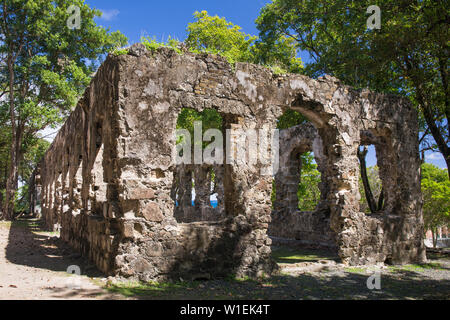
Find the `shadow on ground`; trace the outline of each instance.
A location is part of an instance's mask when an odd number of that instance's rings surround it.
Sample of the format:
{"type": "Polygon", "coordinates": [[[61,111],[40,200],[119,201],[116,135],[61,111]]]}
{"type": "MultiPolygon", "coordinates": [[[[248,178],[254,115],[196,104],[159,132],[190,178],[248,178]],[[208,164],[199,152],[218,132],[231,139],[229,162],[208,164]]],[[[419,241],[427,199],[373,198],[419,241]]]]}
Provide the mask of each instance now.
{"type": "MultiPolygon", "coordinates": [[[[428,264],[391,267],[383,270],[381,276],[381,290],[370,290],[367,286],[367,280],[373,273],[368,272],[363,268],[340,268],[333,270],[295,275],[282,273],[263,280],[256,281],[247,279],[242,280],[230,279],[219,280],[169,283],[162,284],[120,283],[107,285],[109,291],[140,299],[183,299],[206,300],[222,299],[233,300],[296,300],[300,299],[313,300],[317,299],[334,300],[358,300],[367,299],[371,300],[390,299],[450,299],[450,261],[430,260],[428,264]]],[[[273,256],[279,265],[288,267],[297,264],[330,260],[339,260],[332,251],[318,250],[307,248],[292,248],[280,246],[273,248],[273,256]]]]}
{"type": "MultiPolygon", "coordinates": [[[[370,275],[357,268],[316,273],[304,273],[297,276],[285,274],[276,275],[264,280],[255,281],[247,279],[241,280],[231,279],[156,284],[128,283],[107,284],[107,288],[111,294],[117,293],[129,298],[162,300],[177,299],[211,300],[218,299],[236,300],[245,299],[255,300],[264,299],[290,300],[303,299],[394,299],[450,299],[449,263],[441,266],[436,260],[427,265],[408,268],[391,268],[382,272],[381,279],[381,290],[368,290],[366,281],[370,275]]],[[[38,221],[27,219],[13,222],[11,226],[6,251],[6,257],[8,261],[15,264],[65,273],[69,265],[81,266],[82,274],[91,277],[103,276],[96,268],[71,249],[54,234],[43,233],[38,221]]],[[[300,251],[281,247],[274,250],[274,258],[280,265],[325,260],[333,260],[337,257],[327,252],[307,249],[300,251]]],[[[59,288],[48,288],[59,300],[77,297],[95,298],[102,294],[102,290],[67,290],[59,288]]]]}
{"type": "Polygon", "coordinates": [[[6,249],[6,257],[9,262],[20,265],[60,272],[66,272],[69,266],[76,265],[80,267],[83,275],[94,277],[102,276],[102,273],[97,270],[95,266],[91,264],[79,254],[75,252],[59,238],[57,233],[43,232],[42,222],[38,220],[30,218],[28,219],[25,218],[11,223],[8,243],[6,249]]]}
{"type": "Polygon", "coordinates": [[[184,299],[205,300],[223,299],[238,300],[242,299],[259,300],[295,300],[299,299],[314,300],[367,299],[371,300],[388,299],[450,299],[450,280],[432,280],[423,278],[419,273],[404,271],[400,275],[382,274],[381,279],[381,290],[368,290],[367,285],[367,280],[370,275],[351,273],[323,275],[304,274],[297,276],[281,275],[262,281],[219,280],[200,282],[184,282],[169,284],[120,284],[110,285],[108,289],[113,292],[140,299],[184,299]]]}
{"type": "Polygon", "coordinates": [[[305,262],[316,262],[329,260],[337,262],[341,262],[339,256],[334,252],[330,250],[320,249],[316,249],[305,247],[294,247],[278,245],[276,246],[272,246],[272,256],[278,264],[293,264],[305,262]]]}

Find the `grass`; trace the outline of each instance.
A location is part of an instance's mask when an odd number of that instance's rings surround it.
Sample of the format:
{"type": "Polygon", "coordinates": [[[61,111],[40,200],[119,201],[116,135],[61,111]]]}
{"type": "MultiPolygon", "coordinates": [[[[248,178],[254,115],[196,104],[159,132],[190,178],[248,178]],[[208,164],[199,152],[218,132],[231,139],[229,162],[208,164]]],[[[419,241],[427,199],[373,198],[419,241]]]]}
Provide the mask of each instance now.
{"type": "MultiPolygon", "coordinates": [[[[448,280],[433,280],[417,272],[382,273],[382,290],[374,291],[367,288],[368,269],[361,267],[346,268],[345,274],[328,276],[313,274],[304,274],[300,276],[284,275],[279,275],[266,279],[257,280],[245,279],[237,279],[231,276],[221,280],[166,283],[142,283],[134,282],[110,283],[106,285],[106,289],[113,293],[120,294],[128,298],[164,300],[165,299],[182,300],[186,299],[195,300],[239,300],[244,299],[248,300],[271,299],[285,300],[296,299],[406,299],[448,299],[448,280]]],[[[433,263],[429,268],[438,267],[433,263]]],[[[411,267],[418,268],[417,264],[411,267]]]]}
{"type": "Polygon", "coordinates": [[[145,37],[141,39],[141,41],[146,47],[149,50],[153,53],[159,48],[164,47],[170,48],[174,50],[179,54],[182,54],[182,52],[178,47],[180,43],[181,42],[175,39],[169,37],[169,38],[166,43],[160,42],[158,42],[155,38],[145,37]]]}
{"type": "MultiPolygon", "coordinates": [[[[247,277],[241,278],[231,275],[221,280],[161,283],[147,283],[131,282],[100,284],[106,288],[109,292],[119,294],[128,298],[163,300],[167,299],[182,300],[186,299],[197,300],[225,300],[294,299],[396,299],[449,299],[445,292],[448,287],[448,281],[432,280],[420,273],[427,270],[449,271],[436,261],[425,264],[414,264],[403,266],[389,266],[389,272],[382,272],[382,291],[372,291],[367,289],[367,279],[370,273],[370,267],[347,267],[341,275],[328,274],[303,274],[299,276],[295,276],[285,273],[255,280],[247,277]]],[[[294,249],[287,247],[273,247],[273,257],[278,263],[285,264],[334,259],[333,254],[325,251],[305,249],[294,249]]]]}
{"type": "Polygon", "coordinates": [[[111,292],[120,294],[126,297],[142,297],[165,298],[171,299],[182,298],[188,296],[192,298],[221,299],[243,298],[238,291],[241,286],[251,286],[256,288],[260,286],[269,287],[274,285],[270,279],[263,279],[257,280],[246,277],[240,278],[231,275],[219,281],[221,285],[216,286],[210,285],[216,281],[189,281],[167,282],[163,283],[155,282],[148,282],[148,283],[133,281],[128,282],[108,283],[105,285],[100,283],[96,283],[111,292]]]}
{"type": "Polygon", "coordinates": [[[116,55],[117,56],[125,55],[129,53],[129,50],[127,48],[123,48],[121,49],[117,49],[112,52],[112,54],[116,55]]]}
{"type": "Polygon", "coordinates": [[[268,290],[275,290],[284,286],[279,280],[269,279],[259,281],[245,278],[241,279],[235,278],[231,276],[221,280],[183,282],[161,283],[146,283],[134,282],[110,283],[103,287],[112,293],[120,294],[128,298],[149,299],[170,299],[213,300],[265,299],[269,298],[268,290]]]}
{"type": "MultiPolygon", "coordinates": [[[[94,278],[90,276],[91,281],[110,292],[129,298],[160,300],[167,299],[182,300],[186,299],[199,300],[239,300],[276,299],[281,300],[300,299],[449,299],[448,290],[450,283],[447,276],[440,280],[443,271],[448,276],[449,269],[446,262],[434,260],[429,257],[431,261],[425,264],[412,264],[404,266],[390,266],[387,272],[382,272],[382,291],[368,291],[366,284],[369,268],[359,267],[348,267],[338,274],[330,273],[291,275],[287,273],[282,273],[271,277],[254,280],[247,277],[239,278],[232,276],[222,279],[203,281],[186,281],[159,283],[124,282],[120,283],[109,282],[105,284],[102,277],[94,278]],[[437,279],[430,278],[428,274],[421,273],[428,270],[435,270],[442,273],[437,279]]],[[[273,248],[273,257],[278,263],[287,265],[296,263],[335,259],[334,254],[326,251],[306,249],[295,249],[281,246],[273,248]]],[[[36,233],[41,233],[39,221],[31,220],[21,220],[13,222],[0,222],[0,226],[13,226],[36,233]]],[[[62,272],[67,278],[72,276],[62,272]]]]}
{"type": "Polygon", "coordinates": [[[422,272],[428,270],[436,270],[445,271],[446,269],[442,267],[443,266],[439,263],[428,263],[424,264],[413,264],[401,266],[390,266],[388,267],[391,272],[410,271],[417,271],[422,272]]]}
{"type": "Polygon", "coordinates": [[[273,73],[275,75],[281,75],[288,74],[289,72],[281,67],[276,65],[274,66],[266,65],[265,67],[269,68],[273,73]]]}
{"type": "MultiPolygon", "coordinates": [[[[442,267],[443,266],[439,263],[435,262],[434,263],[418,264],[414,264],[399,266],[396,265],[392,266],[388,266],[388,270],[393,273],[400,272],[423,272],[427,270],[431,270],[446,271],[446,269],[442,267]]],[[[347,272],[357,274],[365,274],[370,270],[364,267],[346,267],[344,270],[347,272]]]]}
{"type": "Polygon", "coordinates": [[[435,260],[439,259],[450,260],[450,255],[445,253],[429,252],[427,252],[427,258],[430,260],[435,260]]]}
{"type": "Polygon", "coordinates": [[[113,293],[118,293],[126,297],[147,296],[160,296],[166,294],[170,295],[175,294],[182,292],[186,292],[186,290],[194,290],[200,286],[200,282],[190,282],[185,281],[181,282],[172,282],[163,283],[151,282],[147,283],[137,282],[128,282],[110,283],[106,284],[105,288],[109,291],[113,293]]]}
{"type": "Polygon", "coordinates": [[[365,268],[357,267],[348,267],[344,269],[346,270],[345,271],[350,273],[359,274],[366,274],[366,270],[365,268]]]}

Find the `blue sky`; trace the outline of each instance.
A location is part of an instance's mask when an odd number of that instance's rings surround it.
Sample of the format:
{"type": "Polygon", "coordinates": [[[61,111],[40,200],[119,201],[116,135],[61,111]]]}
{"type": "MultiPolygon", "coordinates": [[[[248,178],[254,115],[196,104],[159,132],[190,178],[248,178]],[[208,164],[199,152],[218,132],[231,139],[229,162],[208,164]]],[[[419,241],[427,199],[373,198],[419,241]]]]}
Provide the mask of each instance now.
{"type": "Polygon", "coordinates": [[[207,10],[210,15],[218,15],[241,26],[246,33],[254,34],[258,33],[254,21],[258,17],[260,9],[270,1],[264,0],[229,0],[225,1],[209,0],[187,0],[181,1],[177,0],[157,1],[128,1],[106,0],[86,0],[85,2],[91,6],[101,10],[104,14],[101,18],[97,19],[98,23],[104,26],[109,27],[113,30],[119,30],[129,38],[130,43],[138,42],[142,34],[156,36],[157,40],[166,39],[168,35],[184,40],[186,33],[186,28],[189,22],[193,22],[193,12],[198,11],[207,10]]]}
{"type": "MultiPolygon", "coordinates": [[[[242,27],[244,32],[254,35],[258,34],[255,24],[255,20],[263,6],[272,1],[268,0],[197,0],[135,1],[103,0],[85,0],[87,4],[102,11],[104,16],[97,19],[97,23],[105,27],[109,27],[112,31],[119,30],[128,37],[130,44],[138,42],[142,35],[155,36],[158,41],[167,40],[168,35],[183,40],[186,35],[186,27],[189,22],[193,22],[193,12],[205,10],[211,15],[218,15],[242,27]]],[[[442,168],[446,168],[445,162],[441,154],[428,152],[425,160],[442,168]]],[[[371,146],[368,157],[368,166],[376,165],[375,149],[371,146]]],[[[301,51],[300,56],[306,64],[309,60],[309,54],[301,51]]]]}
{"type": "MultiPolygon", "coordinates": [[[[155,36],[158,41],[166,40],[169,35],[175,38],[182,40],[186,37],[186,28],[189,23],[194,21],[193,12],[205,10],[211,15],[217,15],[226,19],[242,27],[243,31],[249,34],[257,35],[258,31],[256,28],[255,21],[259,14],[262,7],[272,1],[268,0],[191,0],[143,1],[93,0],[84,1],[91,6],[101,10],[103,12],[103,16],[97,20],[98,24],[111,28],[111,30],[119,30],[127,36],[131,44],[139,41],[142,35],[155,36]]],[[[303,51],[300,55],[304,61],[309,61],[309,54],[303,51]]]]}

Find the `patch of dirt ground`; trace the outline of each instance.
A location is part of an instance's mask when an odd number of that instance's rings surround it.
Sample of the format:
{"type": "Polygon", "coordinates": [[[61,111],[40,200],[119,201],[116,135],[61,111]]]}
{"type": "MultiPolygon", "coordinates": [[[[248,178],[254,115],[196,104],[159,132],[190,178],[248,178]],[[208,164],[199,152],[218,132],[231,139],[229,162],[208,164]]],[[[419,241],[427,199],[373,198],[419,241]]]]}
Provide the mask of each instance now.
{"type": "Polygon", "coordinates": [[[114,294],[104,289],[95,282],[101,282],[101,275],[97,270],[69,248],[53,233],[43,232],[38,221],[34,220],[22,220],[11,222],[0,222],[0,299],[15,300],[51,300],[72,299],[79,300],[102,299],[123,299],[122,295],[114,294]],[[68,275],[67,271],[70,266],[79,266],[83,276],[68,275]]]}
{"type": "Polygon", "coordinates": [[[23,220],[10,223],[0,222],[0,299],[27,300],[38,299],[42,300],[57,299],[135,299],[156,300],[169,299],[216,300],[261,300],[297,300],[382,299],[450,299],[450,259],[448,254],[431,253],[427,265],[385,266],[378,269],[363,267],[347,267],[340,264],[335,254],[324,251],[281,245],[273,246],[273,256],[280,267],[280,273],[269,278],[257,280],[228,278],[220,280],[200,281],[182,281],[175,283],[146,283],[121,282],[113,279],[107,279],[94,266],[78,255],[58,238],[56,234],[43,231],[37,220],[23,220]],[[379,271],[379,289],[370,290],[367,285],[367,279],[379,271]],[[82,277],[71,276],[67,272],[67,268],[74,265],[80,266],[82,277]]]}

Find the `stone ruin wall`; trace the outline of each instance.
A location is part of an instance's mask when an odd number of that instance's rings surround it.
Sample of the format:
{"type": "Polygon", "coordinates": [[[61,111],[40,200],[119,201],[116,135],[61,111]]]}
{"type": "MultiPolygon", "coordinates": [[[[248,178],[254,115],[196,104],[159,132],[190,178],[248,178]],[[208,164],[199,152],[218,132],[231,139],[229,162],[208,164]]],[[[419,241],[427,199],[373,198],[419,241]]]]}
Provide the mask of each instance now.
{"type": "Polygon", "coordinates": [[[280,168],[275,177],[275,183],[276,197],[273,205],[272,220],[269,226],[269,235],[279,238],[294,239],[300,243],[309,246],[336,249],[336,235],[332,230],[330,224],[330,212],[326,196],[328,191],[325,180],[319,184],[319,189],[321,193],[321,197],[316,209],[312,212],[301,212],[298,207],[299,201],[297,193],[301,175],[302,165],[300,156],[305,153],[310,152],[314,152],[316,162],[320,173],[325,176],[325,157],[323,153],[323,143],[315,127],[310,122],[287,129],[281,130],[280,135],[280,168]]]}
{"type": "Polygon", "coordinates": [[[342,262],[352,265],[384,262],[407,263],[426,260],[422,237],[423,227],[419,175],[417,115],[406,101],[394,96],[354,90],[329,77],[314,80],[300,75],[276,76],[263,67],[242,63],[231,66],[222,58],[210,55],[178,54],[167,48],[160,48],[154,54],[139,44],[131,47],[127,55],[109,56],[100,68],[80,102],[59,133],[35,173],[33,201],[40,202],[43,217],[50,228],[61,225],[61,238],[93,261],[104,273],[143,280],[209,278],[233,274],[252,277],[273,271],[277,268],[270,256],[271,241],[267,232],[271,218],[272,176],[260,176],[260,166],[250,167],[243,164],[221,166],[222,205],[212,214],[205,207],[207,188],[200,195],[196,211],[200,219],[193,223],[191,209],[177,201],[183,193],[176,190],[189,179],[188,169],[175,165],[175,130],[178,115],[183,107],[199,111],[208,108],[216,109],[224,119],[224,128],[275,128],[278,118],[289,108],[299,111],[311,121],[322,143],[304,142],[305,150],[313,148],[316,155],[323,155],[321,164],[323,197],[318,209],[324,217],[317,220],[329,223],[342,262]],[[358,171],[359,167],[356,151],[359,145],[374,142],[376,146],[381,178],[385,187],[385,209],[378,214],[369,216],[359,211],[358,171]]]}

